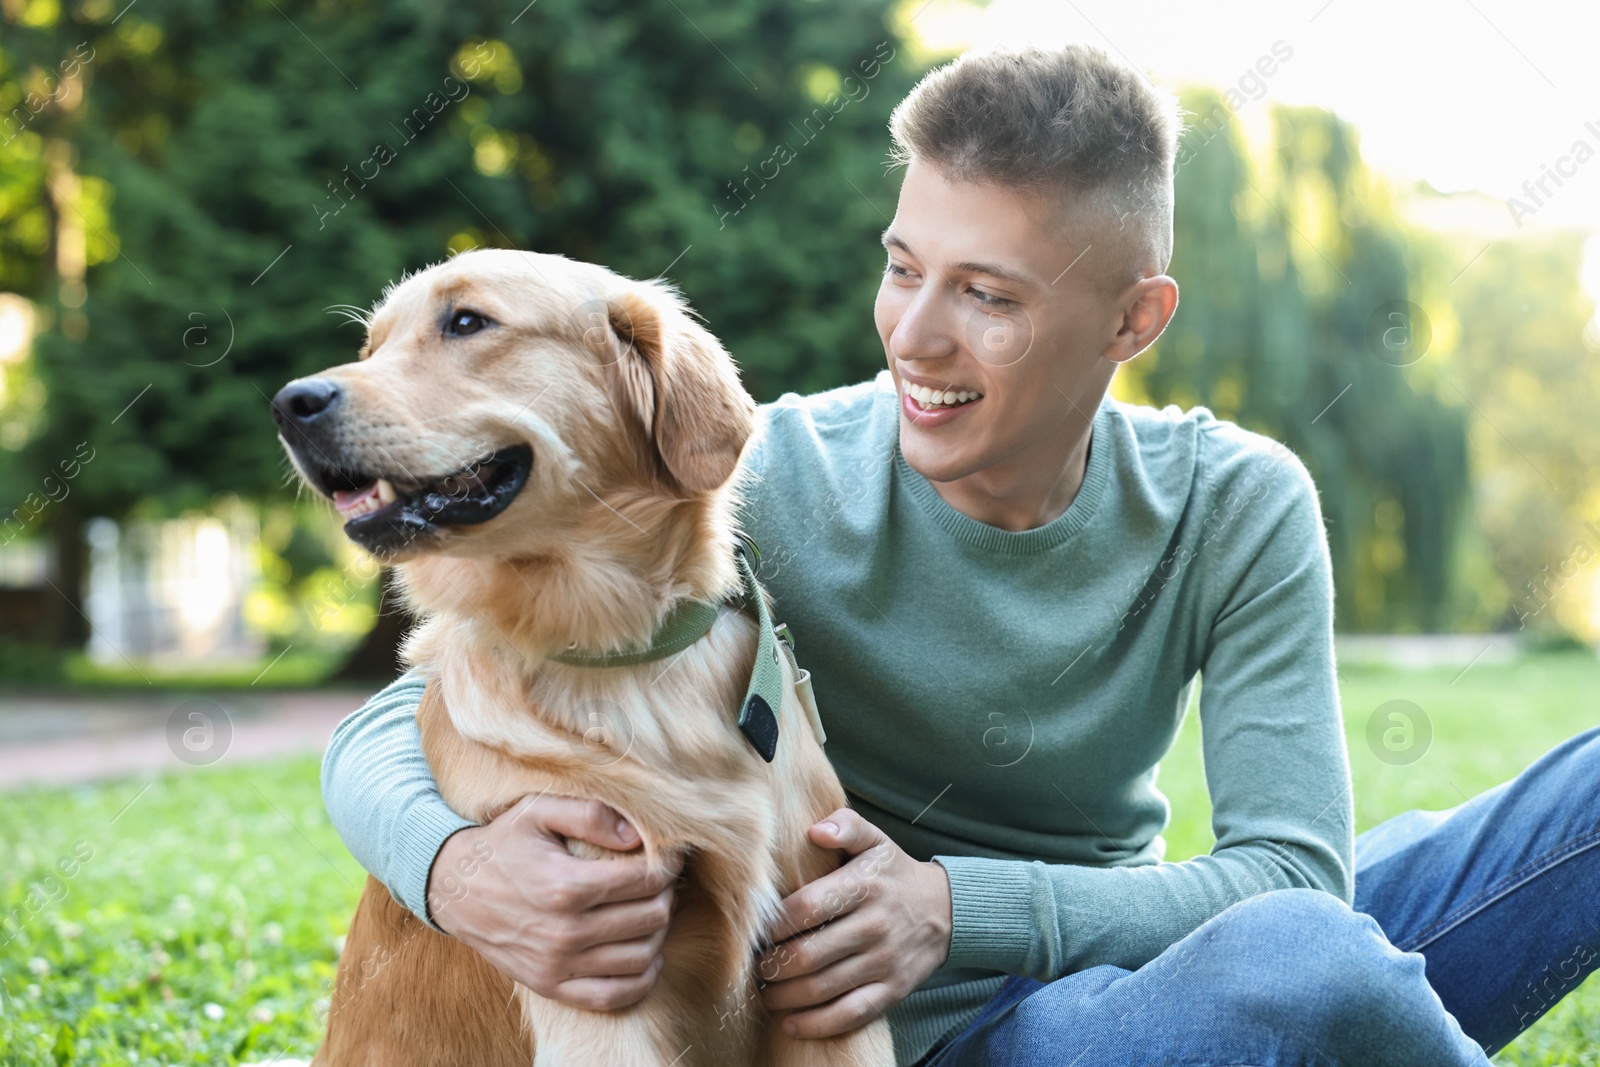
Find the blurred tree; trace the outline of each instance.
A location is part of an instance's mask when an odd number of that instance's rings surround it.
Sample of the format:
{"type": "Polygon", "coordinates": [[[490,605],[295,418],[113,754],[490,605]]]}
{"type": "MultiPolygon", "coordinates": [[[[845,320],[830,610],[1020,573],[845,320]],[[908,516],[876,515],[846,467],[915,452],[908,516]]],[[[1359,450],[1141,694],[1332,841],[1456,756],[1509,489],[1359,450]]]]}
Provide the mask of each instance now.
{"type": "Polygon", "coordinates": [[[1594,561],[1600,558],[1600,494],[1594,487],[1595,460],[1600,456],[1600,423],[1593,414],[1600,406],[1600,341],[1586,331],[1596,308],[1579,283],[1585,233],[1535,230],[1512,240],[1463,243],[1456,257],[1460,263],[1481,252],[1454,284],[1461,342],[1449,391],[1471,399],[1478,521],[1505,591],[1505,608],[1497,623],[1514,630],[1563,631],[1592,641],[1600,637],[1599,588],[1581,588],[1594,581],[1594,561]]]}
{"type": "MultiPolygon", "coordinates": [[[[1253,160],[1232,124],[1193,124],[1186,130],[1176,188],[1175,250],[1170,272],[1183,290],[1179,311],[1161,340],[1123,372],[1132,380],[1119,387],[1157,404],[1205,404],[1218,415],[1282,441],[1304,459],[1321,491],[1335,575],[1339,626],[1351,630],[1442,630],[1452,621],[1451,560],[1470,485],[1461,405],[1442,402],[1427,385],[1432,371],[1427,313],[1413,305],[1407,237],[1380,184],[1362,165],[1353,129],[1320,108],[1278,108],[1271,147],[1253,160]]],[[[1200,115],[1228,114],[1220,96],[1207,88],[1182,95],[1185,110],[1200,115]]]]}
{"type": "Polygon", "coordinates": [[[370,0],[146,0],[135,8],[89,0],[45,13],[5,37],[10,64],[55,62],[65,43],[87,40],[86,99],[72,133],[77,171],[113,201],[98,220],[89,196],[66,189],[67,209],[83,209],[90,225],[86,289],[63,300],[54,279],[28,275],[40,253],[42,152],[33,150],[28,171],[6,176],[0,221],[20,183],[21,214],[0,229],[0,275],[57,317],[37,341],[33,365],[48,402],[15,467],[26,486],[86,445],[96,454],[75,476],[72,506],[51,512],[61,552],[72,554],[82,516],[202,506],[219,490],[260,497],[291,492],[266,400],[285,381],[354,357],[359,331],[326,315],[329,304],[368,305],[399,276],[473,245],[523,247],[597,261],[639,278],[668,272],[744,366],[747,385],[761,399],[868,377],[882,361],[869,313],[879,271],[873,249],[888,206],[882,172],[887,114],[912,83],[884,22],[890,0],[574,0],[375,3],[370,0]],[[61,312],[81,316],[79,328],[61,328],[61,312]]]}
{"type": "MultiPolygon", "coordinates": [[[[597,261],[639,278],[669,274],[740,361],[748,387],[761,400],[866,379],[882,365],[869,311],[880,267],[875,240],[894,210],[895,183],[883,177],[887,116],[918,74],[885,24],[894,0],[470,0],[447,7],[418,0],[248,0],[223,6],[200,0],[0,0],[0,103],[16,128],[0,128],[0,286],[34,300],[42,329],[31,361],[0,365],[0,502],[20,500],[81,455],[71,494],[34,523],[58,542],[62,589],[75,594],[82,518],[204,506],[220,491],[282,501],[295,492],[268,416],[267,398],[286,380],[352,358],[360,330],[324,314],[332,304],[368,305],[399,276],[471,246],[517,246],[597,261]]],[[[1590,403],[1593,353],[1573,341],[1583,310],[1569,248],[1494,248],[1454,286],[1461,256],[1399,220],[1384,186],[1364,168],[1354,132],[1331,113],[1277,108],[1271,145],[1252,153],[1229,121],[1189,130],[1180,157],[1175,260],[1184,302],[1161,342],[1118,375],[1118,392],[1157,403],[1200,404],[1285,442],[1304,458],[1321,488],[1333,553],[1341,629],[1428,629],[1485,619],[1475,553],[1492,553],[1508,599],[1565,558],[1599,504],[1579,501],[1588,438],[1563,439],[1590,403]],[[1482,528],[1466,528],[1469,421],[1490,479],[1478,502],[1482,528]],[[1535,537],[1521,517],[1563,515],[1562,534],[1535,537]]],[[[82,639],[82,616],[64,600],[53,631],[66,644],[82,639]]],[[[1214,116],[1222,98],[1207,89],[1183,95],[1191,114],[1214,116]]],[[[378,594],[372,582],[331,595],[337,605],[378,594]]],[[[355,662],[383,662],[392,625],[355,662]]]]}
{"type": "MultiPolygon", "coordinates": [[[[46,421],[47,380],[25,355],[31,332],[54,325],[67,336],[84,336],[85,268],[109,255],[103,236],[107,191],[103,182],[81,179],[75,170],[73,142],[83,114],[86,67],[95,59],[93,47],[60,23],[53,4],[6,2],[0,9],[0,17],[25,31],[9,35],[0,54],[0,289],[27,297],[26,314],[12,303],[0,309],[0,454],[21,448],[46,421]]],[[[0,543],[8,543],[28,527],[43,529],[57,542],[54,582],[76,590],[87,561],[79,531],[82,519],[68,473],[76,474],[86,453],[80,450],[44,465],[11,463],[0,464],[0,543]]],[[[86,619],[72,602],[48,595],[38,605],[39,630],[32,635],[53,644],[80,645],[87,637],[86,619]]]]}

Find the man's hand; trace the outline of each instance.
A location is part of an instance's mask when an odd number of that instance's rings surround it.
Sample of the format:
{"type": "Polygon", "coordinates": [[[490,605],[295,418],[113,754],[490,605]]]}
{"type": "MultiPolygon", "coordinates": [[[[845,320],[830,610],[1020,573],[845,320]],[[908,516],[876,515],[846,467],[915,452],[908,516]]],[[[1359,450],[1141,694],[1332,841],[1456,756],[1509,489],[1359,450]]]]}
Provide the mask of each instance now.
{"type": "Polygon", "coordinates": [[[661,970],[660,951],[671,917],[680,858],[664,873],[649,875],[642,855],[614,859],[586,860],[569,854],[561,835],[615,850],[636,849],[641,839],[614,809],[599,801],[557,796],[527,796],[484,826],[466,828],[452,835],[439,851],[428,878],[430,913],[439,926],[480,953],[498,970],[545,997],[586,1010],[611,1010],[642,1001],[661,970]]]}
{"type": "Polygon", "coordinates": [[[783,915],[768,935],[777,943],[758,959],[758,974],[766,983],[761,998],[770,1011],[812,1008],[791,1014],[781,1023],[785,1032],[802,1038],[821,1038],[849,1032],[873,1020],[920,986],[949,957],[952,909],[948,879],[941,864],[917,862],[852,809],[842,807],[808,829],[809,838],[819,846],[843,848],[851,857],[841,868],[802,887],[783,901],[783,915]]]}

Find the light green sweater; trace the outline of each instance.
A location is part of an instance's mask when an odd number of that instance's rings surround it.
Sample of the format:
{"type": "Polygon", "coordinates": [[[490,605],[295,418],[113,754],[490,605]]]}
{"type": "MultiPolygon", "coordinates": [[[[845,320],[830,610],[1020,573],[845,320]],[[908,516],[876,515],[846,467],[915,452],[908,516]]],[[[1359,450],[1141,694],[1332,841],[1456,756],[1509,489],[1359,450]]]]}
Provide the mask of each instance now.
{"type": "MultiPolygon", "coordinates": [[[[1156,409],[1104,399],[1095,417],[1084,483],[1068,510],[1044,527],[1010,533],[955,511],[899,454],[897,394],[886,369],[870,382],[762,405],[742,523],[763,550],[760,576],[795,637],[798,660],[810,669],[832,760],[855,808],[918,860],[938,860],[948,871],[955,919],[948,962],[889,1014],[899,1067],[907,1067],[972,1019],[1010,973],[1048,981],[1101,963],[1136,969],[1232,903],[1269,889],[1310,885],[1350,901],[1353,888],[1353,807],[1334,670],[1331,571],[1316,489],[1300,460],[1278,444],[1197,409],[1156,409]],[[1204,672],[1199,709],[1216,844],[1208,856],[1163,862],[1168,803],[1156,786],[1157,765],[1177,734],[1197,672],[1204,672]]],[[[423,680],[407,674],[337,729],[323,765],[327,808],[352,853],[406,906],[426,919],[424,886],[436,850],[463,822],[442,803],[424,762],[413,717],[423,680]]]]}

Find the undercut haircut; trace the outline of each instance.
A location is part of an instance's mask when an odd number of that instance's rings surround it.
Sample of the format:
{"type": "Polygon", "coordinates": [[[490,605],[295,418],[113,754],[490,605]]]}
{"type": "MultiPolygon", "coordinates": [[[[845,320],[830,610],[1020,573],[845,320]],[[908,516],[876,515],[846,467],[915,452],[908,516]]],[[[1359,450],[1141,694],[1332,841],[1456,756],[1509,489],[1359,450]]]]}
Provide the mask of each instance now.
{"type": "Polygon", "coordinates": [[[936,166],[948,180],[1003,186],[1037,198],[1050,210],[1073,245],[1093,248],[1088,266],[1100,295],[1111,296],[1140,278],[1163,273],[1170,263],[1173,243],[1173,166],[1182,122],[1176,96],[1155,86],[1140,72],[1092,46],[1073,44],[1060,49],[1003,49],[969,52],[927,73],[890,115],[891,168],[918,160],[936,166]]]}

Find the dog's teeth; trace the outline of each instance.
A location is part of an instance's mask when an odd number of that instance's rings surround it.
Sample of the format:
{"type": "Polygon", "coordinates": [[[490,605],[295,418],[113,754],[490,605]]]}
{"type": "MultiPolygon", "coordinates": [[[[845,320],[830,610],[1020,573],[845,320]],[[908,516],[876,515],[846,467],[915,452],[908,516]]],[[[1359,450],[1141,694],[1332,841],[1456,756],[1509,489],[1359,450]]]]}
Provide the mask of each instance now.
{"type": "Polygon", "coordinates": [[[397,499],[397,495],[392,485],[385,479],[380,479],[376,482],[377,494],[377,498],[381,506],[392,503],[397,499]]]}

